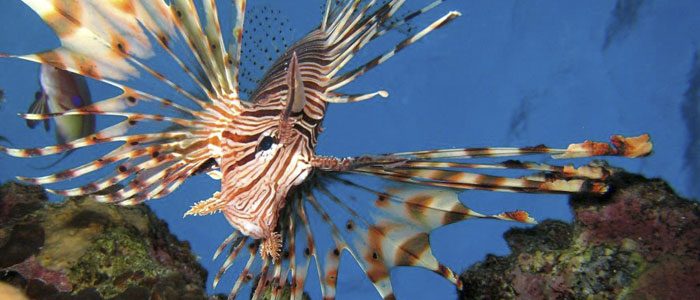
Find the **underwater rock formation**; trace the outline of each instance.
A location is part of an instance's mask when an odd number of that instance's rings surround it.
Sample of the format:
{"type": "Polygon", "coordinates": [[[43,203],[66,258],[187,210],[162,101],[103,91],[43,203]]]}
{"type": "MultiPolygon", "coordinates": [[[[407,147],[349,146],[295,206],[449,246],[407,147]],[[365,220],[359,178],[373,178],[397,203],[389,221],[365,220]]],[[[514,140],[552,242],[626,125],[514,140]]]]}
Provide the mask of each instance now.
{"type": "MultiPolygon", "coordinates": [[[[697,202],[679,198],[663,181],[646,179],[635,175],[621,174],[613,177],[613,190],[604,197],[577,195],[570,200],[575,219],[573,224],[548,219],[529,229],[512,229],[504,235],[513,253],[503,257],[489,255],[484,261],[473,266],[460,276],[464,289],[460,294],[460,299],[514,299],[549,298],[576,299],[591,296],[603,298],[653,298],[662,299],[693,298],[700,293],[700,225],[700,208],[697,202]]],[[[0,186],[0,292],[11,290],[2,282],[18,287],[31,299],[207,299],[205,288],[206,272],[196,261],[187,243],[179,241],[169,233],[166,224],[156,218],[147,206],[124,207],[101,204],[86,198],[72,198],[60,203],[49,203],[41,188],[12,183],[0,186]]]]}
{"type": "Polygon", "coordinates": [[[502,257],[490,255],[464,272],[460,277],[465,289],[460,294],[460,299],[580,299],[590,297],[605,299],[619,298],[638,299],[700,299],[700,293],[700,224],[700,208],[697,202],[679,198],[666,183],[660,180],[651,180],[631,174],[620,174],[613,178],[613,189],[607,196],[595,197],[580,195],[572,196],[570,202],[574,215],[574,224],[548,220],[530,229],[512,229],[504,235],[512,251],[511,255],[502,257]]]}
{"type": "Polygon", "coordinates": [[[8,183],[0,186],[0,280],[19,288],[31,299],[149,299],[208,299],[205,291],[206,271],[196,260],[187,242],[180,241],[170,233],[165,223],[157,218],[146,205],[123,207],[98,203],[88,198],[72,198],[60,203],[49,203],[42,188],[14,183],[8,183]]]}

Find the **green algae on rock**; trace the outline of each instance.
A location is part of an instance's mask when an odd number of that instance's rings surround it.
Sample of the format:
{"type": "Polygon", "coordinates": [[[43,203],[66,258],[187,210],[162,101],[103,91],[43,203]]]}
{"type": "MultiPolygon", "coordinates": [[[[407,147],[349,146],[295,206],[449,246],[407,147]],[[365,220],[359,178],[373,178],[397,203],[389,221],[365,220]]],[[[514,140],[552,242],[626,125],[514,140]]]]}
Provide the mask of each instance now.
{"type": "Polygon", "coordinates": [[[31,299],[54,297],[65,299],[133,299],[142,298],[177,299],[208,299],[205,291],[206,271],[199,265],[191,251],[188,243],[180,241],[169,232],[165,223],[157,219],[147,206],[124,207],[98,203],[88,197],[68,199],[62,203],[54,204],[48,202],[42,188],[12,183],[7,183],[0,187],[0,281],[4,281],[22,289],[31,299]]]}
{"type": "Polygon", "coordinates": [[[460,276],[464,289],[460,294],[460,299],[611,299],[615,298],[632,299],[673,299],[700,298],[700,232],[700,208],[697,202],[679,198],[662,180],[650,180],[639,176],[623,173],[612,178],[613,190],[604,197],[593,197],[582,195],[572,196],[570,203],[574,212],[574,224],[548,220],[530,229],[512,229],[504,235],[512,251],[511,255],[502,257],[488,255],[485,260],[471,267],[460,276]]]}

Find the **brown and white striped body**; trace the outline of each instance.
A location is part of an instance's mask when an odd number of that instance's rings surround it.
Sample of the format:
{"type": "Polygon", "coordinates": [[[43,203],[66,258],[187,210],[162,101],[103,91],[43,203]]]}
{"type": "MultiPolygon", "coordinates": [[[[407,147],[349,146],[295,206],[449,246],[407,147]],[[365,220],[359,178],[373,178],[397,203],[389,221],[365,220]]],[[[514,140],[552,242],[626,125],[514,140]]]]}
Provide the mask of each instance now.
{"type": "Polygon", "coordinates": [[[284,206],[289,189],[302,183],[312,171],[311,163],[327,104],[325,92],[330,79],[328,72],[332,68],[317,57],[329,52],[328,35],[319,30],[315,30],[293,46],[272,65],[252,97],[252,101],[242,106],[239,114],[230,120],[222,135],[221,159],[222,187],[218,197],[222,204],[220,208],[230,223],[244,234],[257,239],[272,238],[280,211],[284,206]],[[294,94],[304,99],[297,99],[301,110],[294,111],[290,106],[295,104],[294,94]]]}

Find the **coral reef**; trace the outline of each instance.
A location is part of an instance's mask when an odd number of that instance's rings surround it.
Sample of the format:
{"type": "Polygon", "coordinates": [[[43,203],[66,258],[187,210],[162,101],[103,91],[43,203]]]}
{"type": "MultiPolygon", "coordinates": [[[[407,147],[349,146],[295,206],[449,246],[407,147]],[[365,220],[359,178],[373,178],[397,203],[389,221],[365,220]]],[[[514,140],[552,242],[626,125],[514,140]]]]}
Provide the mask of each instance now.
{"type": "Polygon", "coordinates": [[[19,288],[31,299],[208,299],[205,290],[206,271],[199,265],[191,251],[188,243],[180,241],[170,233],[165,223],[155,217],[147,206],[123,207],[98,203],[88,198],[71,198],[58,204],[50,203],[40,187],[8,183],[0,186],[0,280],[19,288]]]}
{"type": "Polygon", "coordinates": [[[572,196],[570,203],[574,213],[574,224],[548,220],[530,229],[512,229],[504,235],[512,251],[511,255],[502,257],[488,255],[484,261],[476,264],[464,272],[460,278],[465,289],[460,293],[460,299],[582,299],[586,298],[603,299],[621,298],[636,299],[700,299],[700,233],[700,208],[697,202],[679,198],[662,180],[650,180],[639,176],[622,173],[612,178],[612,191],[602,197],[579,195],[572,196]]]}

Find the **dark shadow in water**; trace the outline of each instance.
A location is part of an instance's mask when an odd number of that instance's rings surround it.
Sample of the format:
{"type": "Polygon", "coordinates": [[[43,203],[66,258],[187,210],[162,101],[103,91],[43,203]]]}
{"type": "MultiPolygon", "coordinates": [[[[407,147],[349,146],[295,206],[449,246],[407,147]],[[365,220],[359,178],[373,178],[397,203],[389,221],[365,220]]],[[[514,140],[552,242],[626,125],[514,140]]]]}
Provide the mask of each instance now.
{"type": "Polygon", "coordinates": [[[528,125],[532,118],[531,114],[535,113],[539,105],[540,99],[548,95],[547,91],[534,90],[525,93],[520,100],[517,107],[514,108],[510,121],[508,135],[508,141],[511,142],[517,141],[524,137],[522,135],[528,132],[528,125]]]}
{"type": "Polygon", "coordinates": [[[688,132],[688,143],[684,157],[685,165],[689,170],[690,189],[693,195],[700,195],[700,185],[696,184],[698,176],[700,176],[700,50],[696,50],[688,76],[688,87],[684,94],[684,99],[681,107],[682,113],[688,132]]]}
{"type": "Polygon", "coordinates": [[[520,104],[515,110],[511,118],[510,123],[509,137],[512,139],[516,139],[520,138],[523,132],[527,132],[527,125],[529,120],[529,116],[533,107],[533,99],[537,95],[527,95],[521,98],[520,104]]]}
{"type": "Polygon", "coordinates": [[[604,43],[601,49],[606,50],[611,44],[628,36],[631,31],[638,21],[640,10],[644,3],[644,0],[618,0],[613,11],[606,30],[604,43]]]}

